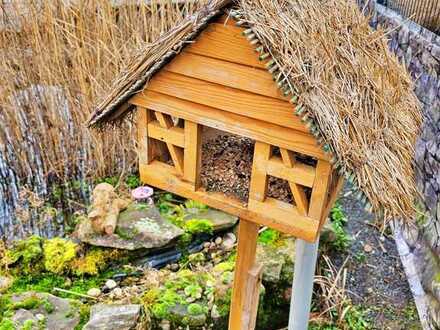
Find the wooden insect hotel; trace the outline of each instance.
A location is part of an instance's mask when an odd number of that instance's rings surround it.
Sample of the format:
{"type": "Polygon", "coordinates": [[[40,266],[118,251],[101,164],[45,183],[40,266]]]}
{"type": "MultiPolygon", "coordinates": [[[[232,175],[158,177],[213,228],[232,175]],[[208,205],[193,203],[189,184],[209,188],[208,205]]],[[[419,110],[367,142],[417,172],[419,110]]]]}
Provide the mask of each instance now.
{"type": "MultiPolygon", "coordinates": [[[[358,196],[370,209],[383,210],[387,216],[406,216],[411,212],[408,200],[415,191],[411,170],[413,144],[420,125],[420,115],[415,97],[409,92],[402,92],[401,100],[380,94],[385,102],[373,98],[381,93],[368,84],[363,85],[372,94],[338,96],[354,86],[344,83],[364,84],[357,72],[343,77],[342,72],[351,70],[348,59],[327,61],[337,50],[321,45],[319,54],[306,41],[307,29],[299,30],[299,23],[309,24],[311,30],[318,24],[309,18],[320,14],[321,9],[309,17],[300,16],[307,1],[298,1],[298,7],[291,6],[285,1],[243,1],[232,8],[229,1],[210,2],[136,55],[114,83],[112,92],[100,103],[90,122],[93,127],[117,123],[125,114],[134,113],[138,131],[139,172],[144,183],[202,202],[214,208],[236,215],[240,218],[238,252],[230,319],[230,329],[251,329],[255,325],[256,311],[253,305],[258,301],[259,270],[255,263],[256,244],[259,227],[265,225],[309,242],[315,241],[346,178],[358,191],[358,196]],[[254,140],[254,149],[248,199],[243,201],[220,192],[209,191],[201,183],[203,134],[207,127],[254,140]],[[291,202],[275,199],[268,194],[269,177],[285,180],[290,188],[291,202]],[[399,138],[386,146],[381,142],[385,133],[399,138]],[[392,188],[390,183],[397,177],[399,188],[392,188]],[[366,124],[357,124],[356,120],[367,120],[366,124]],[[321,87],[313,79],[321,79],[321,87]]],[[[390,72],[399,75],[399,88],[410,88],[409,79],[396,62],[392,62],[390,72]]],[[[361,23],[363,44],[383,42],[368,35],[369,27],[365,19],[361,23]]],[[[379,78],[384,87],[396,89],[396,82],[385,74],[379,78]]],[[[360,52],[357,56],[379,65],[376,60],[390,54],[380,55],[375,51],[376,61],[371,61],[360,52]]],[[[338,0],[333,0],[336,9],[349,6],[338,0]]],[[[326,8],[338,16],[334,8],[326,8]]],[[[362,15],[356,11],[356,20],[362,15]]]]}

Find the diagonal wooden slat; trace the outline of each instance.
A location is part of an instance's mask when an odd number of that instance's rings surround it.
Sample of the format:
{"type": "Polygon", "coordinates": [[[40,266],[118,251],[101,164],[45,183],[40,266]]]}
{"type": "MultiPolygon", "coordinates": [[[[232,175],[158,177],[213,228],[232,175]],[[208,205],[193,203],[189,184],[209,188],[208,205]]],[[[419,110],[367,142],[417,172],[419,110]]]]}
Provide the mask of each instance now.
{"type": "MultiPolygon", "coordinates": [[[[302,215],[307,215],[308,211],[309,203],[303,187],[292,181],[288,181],[290,186],[293,197],[299,213],[302,215]]],[[[291,168],[295,167],[295,158],[292,152],[284,148],[280,148],[281,157],[286,167],[291,168]]]]}
{"type": "MultiPolygon", "coordinates": [[[[170,154],[172,160],[176,169],[179,173],[183,175],[184,173],[184,158],[183,149],[176,146],[169,142],[165,141],[170,154]]],[[[160,112],[155,112],[155,115],[161,126],[166,129],[170,129],[174,126],[172,121],[171,116],[164,114],[160,112]]]]}

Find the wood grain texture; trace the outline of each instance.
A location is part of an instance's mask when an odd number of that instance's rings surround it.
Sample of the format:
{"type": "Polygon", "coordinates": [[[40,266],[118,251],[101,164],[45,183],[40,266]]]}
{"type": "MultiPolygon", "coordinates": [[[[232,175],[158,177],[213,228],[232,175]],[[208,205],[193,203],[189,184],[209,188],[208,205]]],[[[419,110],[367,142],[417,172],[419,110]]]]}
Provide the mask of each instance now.
{"type": "Polygon", "coordinates": [[[313,186],[312,191],[308,216],[320,222],[328,199],[328,192],[329,184],[331,176],[331,166],[329,162],[325,161],[319,160],[316,167],[316,179],[313,186]]]}
{"type": "MultiPolygon", "coordinates": [[[[297,207],[299,213],[303,215],[308,215],[308,208],[309,202],[306,195],[303,187],[297,184],[297,180],[291,181],[293,180],[288,180],[288,181],[294,201],[297,207]]],[[[284,148],[280,148],[281,157],[283,162],[286,167],[292,171],[295,166],[296,168],[296,163],[295,158],[292,152],[284,148]]],[[[297,177],[302,177],[302,175],[298,173],[297,177]]],[[[313,173],[315,170],[313,167],[313,173]]]]}
{"type": "Polygon", "coordinates": [[[179,127],[170,127],[169,129],[165,128],[157,121],[153,121],[148,124],[148,136],[155,139],[178,146],[182,148],[185,146],[185,139],[184,130],[179,127]]]}
{"type": "Polygon", "coordinates": [[[264,142],[256,141],[254,151],[251,178],[250,183],[249,198],[259,201],[263,202],[265,199],[267,194],[268,182],[266,167],[267,162],[271,156],[272,150],[272,146],[264,142]]]}
{"type": "Polygon", "coordinates": [[[149,84],[148,90],[153,91],[197,103],[216,108],[221,110],[241,115],[290,128],[303,132],[308,132],[308,130],[298,117],[294,115],[294,107],[288,102],[216,84],[197,79],[166,71],[161,71],[155,75],[149,84]]]}
{"type": "Polygon", "coordinates": [[[165,113],[210,127],[264,142],[292,150],[296,152],[327,160],[329,159],[328,155],[324,153],[320,147],[316,145],[316,140],[311,134],[291,129],[281,126],[229,112],[223,111],[219,109],[184,100],[171,96],[147,90],[134,96],[129,100],[133,104],[165,113]]]}
{"type": "Polygon", "coordinates": [[[271,157],[267,162],[266,166],[266,170],[268,174],[276,177],[308,187],[312,187],[314,185],[316,174],[316,169],[312,166],[297,162],[292,168],[286,166],[283,162],[279,157],[271,157]]]}
{"type": "Polygon", "coordinates": [[[185,119],[184,129],[185,135],[184,164],[184,179],[187,181],[192,183],[195,191],[200,187],[200,173],[201,161],[202,149],[201,151],[202,143],[202,135],[201,131],[202,129],[200,125],[185,119]]]}
{"type": "Polygon", "coordinates": [[[253,330],[256,328],[257,314],[258,310],[260,293],[262,278],[262,274],[263,268],[261,264],[257,264],[255,263],[249,271],[246,286],[246,293],[244,298],[241,329],[248,330],[253,330]]]}
{"type": "Polygon", "coordinates": [[[198,55],[187,52],[183,52],[167,65],[163,70],[183,75],[233,88],[283,100],[288,101],[282,94],[273,80],[272,75],[265,70],[244,65],[229,62],[221,60],[198,55]]]}
{"type": "Polygon", "coordinates": [[[258,55],[252,46],[242,34],[243,29],[232,25],[226,25],[219,23],[215,23],[209,25],[200,35],[193,44],[187,47],[186,51],[196,54],[210,57],[254,67],[265,68],[264,63],[258,60],[258,55]]]}
{"type": "Polygon", "coordinates": [[[193,185],[182,180],[174,167],[154,160],[151,164],[147,165],[140,164],[140,174],[142,182],[187,198],[195,199],[212,207],[253,222],[270,227],[285,233],[308,241],[313,242],[318,232],[319,222],[309,217],[305,217],[300,215],[294,206],[271,199],[267,198],[265,203],[255,204],[253,209],[250,201],[249,206],[234,198],[228,197],[221,193],[208,192],[202,188],[194,192],[193,185]],[[267,206],[272,206],[278,211],[274,213],[269,210],[267,206]]]}
{"type": "Polygon", "coordinates": [[[242,328],[243,320],[243,314],[245,306],[245,302],[248,294],[254,294],[253,290],[249,293],[248,286],[249,272],[254,265],[255,261],[257,241],[258,237],[259,225],[253,222],[242,219],[240,219],[238,234],[238,241],[236,265],[234,275],[234,284],[232,292],[229,322],[229,330],[244,330],[249,328],[242,328]]]}
{"type": "MultiPolygon", "coordinates": [[[[184,171],[183,149],[175,145],[168,141],[165,141],[170,155],[174,165],[179,174],[183,175],[184,171]]],[[[165,130],[170,131],[173,127],[173,123],[171,118],[168,114],[164,114],[156,111],[155,115],[160,125],[165,130]]]]}

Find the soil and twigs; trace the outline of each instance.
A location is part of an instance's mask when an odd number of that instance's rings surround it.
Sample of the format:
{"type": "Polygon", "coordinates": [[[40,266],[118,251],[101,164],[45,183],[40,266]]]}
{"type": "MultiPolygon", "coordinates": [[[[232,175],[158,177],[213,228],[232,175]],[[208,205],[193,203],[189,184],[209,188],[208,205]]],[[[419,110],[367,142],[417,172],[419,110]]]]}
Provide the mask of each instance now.
{"type": "MultiPolygon", "coordinates": [[[[248,200],[250,182],[255,142],[250,139],[230,134],[221,134],[203,143],[202,152],[202,160],[201,175],[202,185],[209,191],[218,192],[222,192],[231,197],[235,197],[244,202],[248,200]]],[[[268,181],[268,196],[290,203],[292,202],[292,195],[287,181],[275,177],[269,176],[268,181]]],[[[277,153],[276,149],[273,154],[277,153]]]]}
{"type": "Polygon", "coordinates": [[[342,209],[347,218],[347,221],[344,228],[351,239],[348,249],[342,253],[333,251],[328,253],[337,268],[345,264],[347,271],[346,291],[354,304],[363,306],[367,311],[367,315],[373,328],[394,330],[421,329],[415,305],[395,244],[390,228],[382,228],[379,220],[375,219],[374,215],[366,212],[347,186],[341,194],[339,201],[342,209]]]}

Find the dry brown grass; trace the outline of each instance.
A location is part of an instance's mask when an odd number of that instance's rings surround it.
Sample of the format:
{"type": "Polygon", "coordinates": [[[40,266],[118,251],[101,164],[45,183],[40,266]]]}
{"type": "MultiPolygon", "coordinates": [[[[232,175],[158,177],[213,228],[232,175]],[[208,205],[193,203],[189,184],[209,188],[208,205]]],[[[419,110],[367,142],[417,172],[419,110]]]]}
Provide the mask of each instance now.
{"type": "MultiPolygon", "coordinates": [[[[91,112],[93,105],[116,75],[132,50],[145,43],[153,40],[181,20],[189,12],[194,12],[195,4],[177,4],[171,1],[151,1],[151,4],[112,6],[112,1],[102,0],[86,0],[70,1],[54,0],[48,1],[28,0],[0,1],[0,72],[1,76],[0,93],[0,150],[7,163],[24,182],[34,185],[45,185],[48,179],[56,178],[64,180],[101,177],[126,170],[135,164],[134,144],[131,125],[126,123],[123,127],[102,133],[87,129],[84,124],[91,112]]],[[[140,1],[128,1],[128,3],[143,3],[140,1]]]]}

